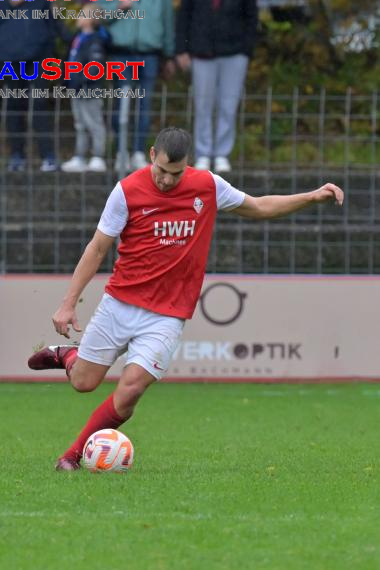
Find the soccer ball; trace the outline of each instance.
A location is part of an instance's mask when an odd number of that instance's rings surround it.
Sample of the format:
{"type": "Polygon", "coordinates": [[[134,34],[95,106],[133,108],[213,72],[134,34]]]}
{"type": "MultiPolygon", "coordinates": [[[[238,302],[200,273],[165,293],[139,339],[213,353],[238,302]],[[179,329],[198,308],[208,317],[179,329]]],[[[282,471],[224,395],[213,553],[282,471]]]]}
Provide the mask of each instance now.
{"type": "Polygon", "coordinates": [[[133,462],[134,450],[132,443],[126,435],[119,431],[112,429],[103,429],[92,434],[85,443],[83,450],[83,462],[85,467],[93,472],[126,472],[131,466],[133,462]]]}

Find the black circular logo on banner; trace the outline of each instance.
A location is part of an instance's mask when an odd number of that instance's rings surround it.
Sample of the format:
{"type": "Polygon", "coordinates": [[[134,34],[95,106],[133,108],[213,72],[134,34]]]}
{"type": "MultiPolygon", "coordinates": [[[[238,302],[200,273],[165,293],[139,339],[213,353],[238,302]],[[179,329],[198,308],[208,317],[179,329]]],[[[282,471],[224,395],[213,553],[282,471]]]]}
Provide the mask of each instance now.
{"type": "Polygon", "coordinates": [[[235,286],[229,283],[220,283],[215,283],[207,287],[203,292],[200,298],[200,306],[203,316],[211,323],[222,326],[231,324],[239,318],[244,308],[244,301],[248,294],[239,291],[235,286]],[[216,289],[222,287],[228,289],[233,293],[237,300],[236,306],[232,307],[229,315],[223,318],[219,317],[216,308],[210,309],[208,299],[210,300],[210,293],[216,289]]]}

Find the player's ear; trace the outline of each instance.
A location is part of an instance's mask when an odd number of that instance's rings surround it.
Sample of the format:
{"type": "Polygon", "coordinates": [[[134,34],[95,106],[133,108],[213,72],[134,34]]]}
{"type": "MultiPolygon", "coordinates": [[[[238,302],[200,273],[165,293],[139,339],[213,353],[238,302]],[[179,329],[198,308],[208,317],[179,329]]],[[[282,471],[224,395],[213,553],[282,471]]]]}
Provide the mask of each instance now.
{"type": "Polygon", "coordinates": [[[152,163],[154,163],[154,161],[156,157],[156,153],[154,148],[153,145],[150,149],[150,158],[152,163]]]}

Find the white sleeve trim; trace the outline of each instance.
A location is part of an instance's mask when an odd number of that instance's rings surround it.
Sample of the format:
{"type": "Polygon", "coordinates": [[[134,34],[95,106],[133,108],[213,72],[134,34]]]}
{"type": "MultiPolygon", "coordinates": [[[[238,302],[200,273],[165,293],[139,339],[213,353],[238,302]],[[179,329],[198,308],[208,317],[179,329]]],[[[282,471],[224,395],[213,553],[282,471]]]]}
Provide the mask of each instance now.
{"type": "Polygon", "coordinates": [[[216,187],[216,192],[217,210],[231,210],[241,206],[245,198],[245,193],[239,190],[234,187],[220,176],[213,173],[211,173],[214,179],[216,187]]]}
{"type": "Polygon", "coordinates": [[[126,199],[122,188],[120,182],[118,182],[109,196],[97,227],[102,233],[111,237],[117,237],[121,234],[127,223],[128,219],[128,209],[126,199]]]}

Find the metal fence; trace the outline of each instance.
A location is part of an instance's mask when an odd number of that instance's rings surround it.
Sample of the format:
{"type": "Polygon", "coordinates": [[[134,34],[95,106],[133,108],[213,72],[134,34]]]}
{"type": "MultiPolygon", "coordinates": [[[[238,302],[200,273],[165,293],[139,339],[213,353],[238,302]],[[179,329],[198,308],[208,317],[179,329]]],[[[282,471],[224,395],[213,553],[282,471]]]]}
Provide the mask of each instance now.
{"type": "MultiPolygon", "coordinates": [[[[296,89],[290,94],[279,94],[269,88],[266,93],[244,95],[239,111],[236,143],[232,157],[233,173],[227,177],[233,185],[253,195],[293,193],[316,188],[326,181],[331,181],[344,187],[346,199],[343,209],[328,205],[312,208],[286,218],[263,223],[247,221],[222,212],[218,217],[208,265],[209,272],[268,273],[354,273],[371,274],[380,273],[380,177],[377,166],[380,158],[378,109],[379,99],[377,92],[357,96],[350,91],[340,95],[331,95],[322,90],[316,93],[305,94],[296,89]]],[[[8,139],[12,134],[5,133],[6,99],[2,99],[0,141],[0,219],[1,227],[0,272],[71,272],[81,252],[92,235],[106,199],[118,178],[114,168],[115,142],[111,133],[112,99],[105,100],[105,116],[110,135],[107,146],[107,173],[100,174],[41,173],[35,147],[36,135],[32,130],[33,99],[29,99],[26,133],[28,163],[25,173],[7,172],[8,139]]],[[[193,115],[192,93],[170,92],[165,84],[155,93],[152,114],[151,140],[160,128],[174,124],[191,130],[193,115]]],[[[68,99],[50,99],[50,112],[54,114],[54,130],[51,135],[52,147],[61,161],[71,157],[75,136],[68,99]]],[[[115,253],[102,265],[102,270],[110,271],[115,253]]],[[[132,102],[130,132],[138,111],[132,102]]]]}

